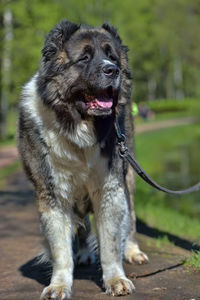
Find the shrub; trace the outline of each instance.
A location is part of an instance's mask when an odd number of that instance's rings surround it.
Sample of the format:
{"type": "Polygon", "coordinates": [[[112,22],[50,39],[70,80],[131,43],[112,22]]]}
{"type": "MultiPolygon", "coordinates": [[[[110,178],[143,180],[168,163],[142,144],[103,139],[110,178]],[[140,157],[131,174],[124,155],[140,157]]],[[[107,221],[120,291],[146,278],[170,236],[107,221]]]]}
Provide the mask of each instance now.
{"type": "Polygon", "coordinates": [[[152,101],[147,103],[151,110],[157,113],[176,112],[178,112],[189,111],[194,109],[199,105],[197,99],[187,99],[181,100],[172,99],[168,100],[160,100],[152,101]]]}

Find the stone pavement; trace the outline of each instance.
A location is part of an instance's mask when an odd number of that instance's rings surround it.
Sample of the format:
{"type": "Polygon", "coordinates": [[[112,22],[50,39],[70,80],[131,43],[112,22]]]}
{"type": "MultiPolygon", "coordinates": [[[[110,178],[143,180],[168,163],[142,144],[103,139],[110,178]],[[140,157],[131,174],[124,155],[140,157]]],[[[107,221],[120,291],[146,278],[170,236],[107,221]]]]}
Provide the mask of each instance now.
{"type": "MultiPolygon", "coordinates": [[[[38,216],[34,205],[32,188],[21,171],[10,177],[7,185],[4,190],[0,191],[0,268],[1,272],[0,281],[0,300],[39,300],[40,294],[44,286],[48,284],[50,276],[51,270],[48,266],[42,265],[35,265],[35,258],[39,250],[40,241],[38,216]]],[[[138,222],[139,238],[143,250],[147,252],[150,258],[150,263],[142,266],[125,264],[126,275],[133,280],[136,287],[136,292],[132,295],[120,298],[126,300],[132,299],[139,300],[194,300],[200,299],[200,274],[189,273],[182,264],[183,257],[187,257],[192,246],[191,242],[172,235],[168,236],[180,247],[172,246],[166,246],[162,248],[156,248],[154,241],[154,237],[163,233],[150,227],[141,222],[138,222]]],[[[102,287],[101,274],[99,266],[93,265],[91,266],[77,267],[75,270],[74,290],[72,300],[84,300],[96,299],[100,300],[113,298],[104,294],[102,287]]]]}

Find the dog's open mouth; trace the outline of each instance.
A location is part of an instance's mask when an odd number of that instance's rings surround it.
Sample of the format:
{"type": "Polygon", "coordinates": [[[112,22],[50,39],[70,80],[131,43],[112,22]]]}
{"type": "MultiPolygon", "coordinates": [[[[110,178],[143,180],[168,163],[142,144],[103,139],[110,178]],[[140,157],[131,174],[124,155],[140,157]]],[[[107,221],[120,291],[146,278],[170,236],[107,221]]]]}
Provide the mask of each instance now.
{"type": "Polygon", "coordinates": [[[109,97],[103,96],[98,96],[100,97],[94,96],[92,96],[85,94],[84,95],[86,102],[88,108],[91,109],[110,109],[112,107],[113,103],[113,99],[109,97]]]}
{"type": "Polygon", "coordinates": [[[110,87],[109,88],[97,95],[90,95],[86,93],[84,93],[84,98],[87,109],[93,111],[99,110],[102,111],[110,111],[113,105],[113,89],[114,88],[110,87]]]}

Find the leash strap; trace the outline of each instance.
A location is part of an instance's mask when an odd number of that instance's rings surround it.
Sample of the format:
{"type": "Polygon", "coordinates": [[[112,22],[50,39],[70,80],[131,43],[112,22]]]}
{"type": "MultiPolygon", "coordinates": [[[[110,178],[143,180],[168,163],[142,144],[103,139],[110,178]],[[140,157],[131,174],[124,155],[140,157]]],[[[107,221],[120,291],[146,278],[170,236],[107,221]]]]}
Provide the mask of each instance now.
{"type": "Polygon", "coordinates": [[[118,140],[119,150],[119,155],[122,159],[126,159],[139,176],[150,185],[159,190],[166,193],[174,194],[178,195],[187,194],[192,192],[197,191],[200,189],[200,182],[199,182],[193,186],[183,190],[171,190],[163,187],[158,184],[152,179],[148,176],[148,175],[138,163],[135,158],[135,157],[130,154],[129,151],[128,147],[126,145],[126,138],[124,134],[122,134],[117,120],[116,118],[115,123],[115,127],[118,140]]]}

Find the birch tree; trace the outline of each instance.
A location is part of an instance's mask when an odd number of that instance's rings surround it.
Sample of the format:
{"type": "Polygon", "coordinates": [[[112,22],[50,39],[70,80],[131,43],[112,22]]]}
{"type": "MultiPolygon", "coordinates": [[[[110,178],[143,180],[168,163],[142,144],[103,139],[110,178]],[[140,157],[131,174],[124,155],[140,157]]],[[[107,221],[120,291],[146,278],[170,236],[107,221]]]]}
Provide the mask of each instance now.
{"type": "Polygon", "coordinates": [[[2,35],[1,49],[2,53],[1,60],[1,81],[0,110],[0,138],[2,139],[6,137],[6,125],[8,109],[10,81],[11,75],[10,77],[11,67],[11,43],[13,38],[12,29],[12,14],[11,10],[7,8],[7,10],[6,8],[1,16],[1,21],[3,26],[2,35]]]}

